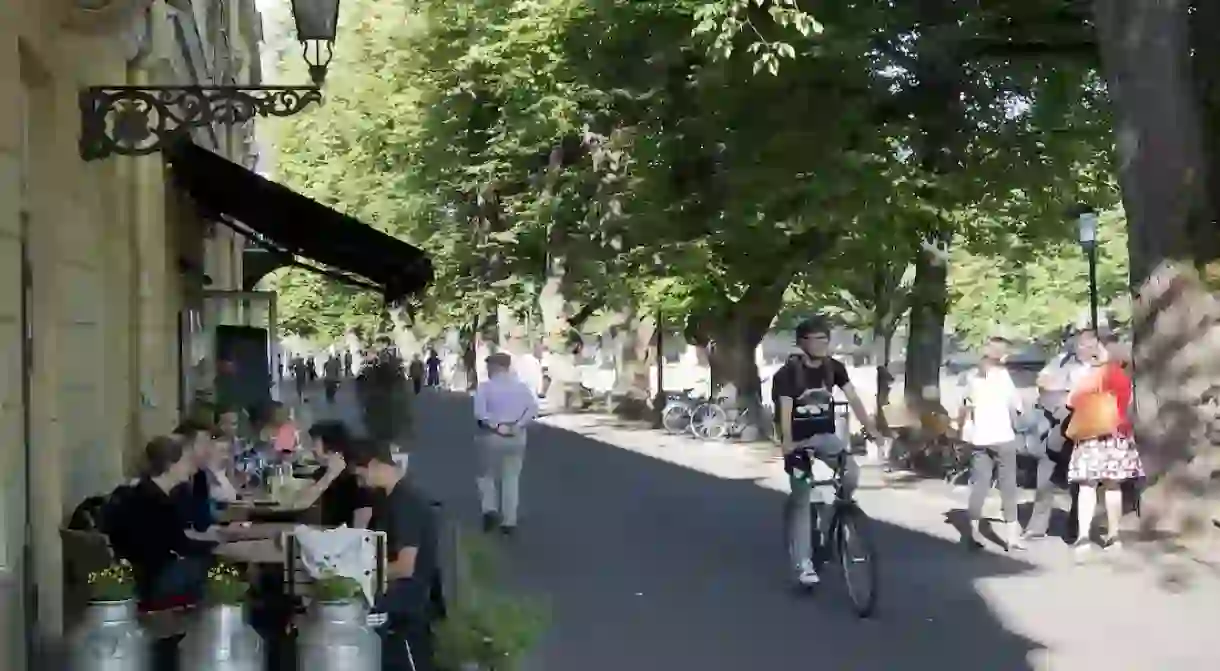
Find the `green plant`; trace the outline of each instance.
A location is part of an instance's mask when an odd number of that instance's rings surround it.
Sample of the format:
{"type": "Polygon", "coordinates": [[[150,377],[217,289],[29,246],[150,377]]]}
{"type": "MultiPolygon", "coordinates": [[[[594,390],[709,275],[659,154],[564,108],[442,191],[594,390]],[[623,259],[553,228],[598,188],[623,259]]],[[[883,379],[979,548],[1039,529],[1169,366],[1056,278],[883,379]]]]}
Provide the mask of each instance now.
{"type": "Polygon", "coordinates": [[[134,578],[131,566],[126,560],[122,560],[102,570],[91,572],[88,577],[89,591],[91,601],[100,602],[109,602],[124,601],[134,598],[135,594],[134,578]]]}
{"type": "Polygon", "coordinates": [[[361,585],[355,580],[345,576],[331,574],[320,578],[315,581],[312,592],[314,599],[319,602],[326,603],[340,602],[353,600],[359,597],[361,593],[361,585]]]}
{"type": "Polygon", "coordinates": [[[250,587],[237,568],[227,564],[221,563],[210,570],[208,576],[205,588],[205,595],[207,603],[213,605],[238,605],[244,603],[250,587]]]}
{"type": "Polygon", "coordinates": [[[457,592],[451,596],[447,616],[434,628],[438,668],[453,671],[473,663],[488,671],[511,671],[517,668],[525,654],[536,645],[549,624],[550,612],[545,600],[506,593],[498,587],[499,555],[496,546],[477,534],[462,534],[457,553],[457,592]]]}
{"type": "Polygon", "coordinates": [[[489,671],[511,671],[517,668],[523,656],[536,645],[548,626],[550,615],[545,603],[537,599],[505,594],[485,594],[475,603],[459,603],[450,609],[445,619],[439,622],[435,630],[437,668],[456,671],[466,664],[474,663],[489,671]]]}

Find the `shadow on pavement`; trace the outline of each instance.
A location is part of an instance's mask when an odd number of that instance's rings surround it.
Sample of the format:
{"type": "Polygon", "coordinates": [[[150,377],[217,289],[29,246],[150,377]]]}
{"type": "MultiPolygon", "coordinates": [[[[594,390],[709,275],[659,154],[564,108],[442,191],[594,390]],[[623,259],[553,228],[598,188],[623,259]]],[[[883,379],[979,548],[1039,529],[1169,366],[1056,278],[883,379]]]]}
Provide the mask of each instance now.
{"type": "MultiPolygon", "coordinates": [[[[875,520],[871,527],[881,560],[880,611],[874,620],[858,620],[852,612],[838,571],[830,569],[816,594],[799,594],[791,588],[781,535],[781,494],[748,481],[721,479],[548,426],[532,429],[524,478],[522,527],[518,536],[505,542],[510,572],[522,588],[550,596],[555,621],[530,671],[677,670],[723,671],[816,668],[842,670],[946,669],[1033,670],[1026,655],[1042,646],[1006,629],[975,589],[977,580],[1026,572],[1033,566],[1007,557],[968,553],[951,542],[875,520]]],[[[412,467],[422,485],[460,515],[473,521],[477,515],[472,476],[473,457],[468,399],[437,394],[427,398],[412,467]]]]}

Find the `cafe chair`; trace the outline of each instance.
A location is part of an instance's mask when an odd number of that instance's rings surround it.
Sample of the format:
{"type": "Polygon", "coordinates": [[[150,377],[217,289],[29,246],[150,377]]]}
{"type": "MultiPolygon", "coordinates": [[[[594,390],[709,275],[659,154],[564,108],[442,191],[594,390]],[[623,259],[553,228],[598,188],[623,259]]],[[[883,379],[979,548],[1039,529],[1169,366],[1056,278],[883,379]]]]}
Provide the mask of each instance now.
{"type": "MultiPolygon", "coordinates": [[[[386,533],[360,529],[350,529],[351,532],[360,534],[358,549],[353,551],[365,554],[361,562],[366,568],[361,582],[366,588],[370,603],[375,604],[388,588],[386,533]]],[[[311,559],[329,563],[332,558],[325,556],[310,558],[295,531],[283,533],[281,544],[284,552],[284,580],[288,597],[306,599],[309,595],[310,588],[316,579],[314,573],[310,569],[311,559]]]]}

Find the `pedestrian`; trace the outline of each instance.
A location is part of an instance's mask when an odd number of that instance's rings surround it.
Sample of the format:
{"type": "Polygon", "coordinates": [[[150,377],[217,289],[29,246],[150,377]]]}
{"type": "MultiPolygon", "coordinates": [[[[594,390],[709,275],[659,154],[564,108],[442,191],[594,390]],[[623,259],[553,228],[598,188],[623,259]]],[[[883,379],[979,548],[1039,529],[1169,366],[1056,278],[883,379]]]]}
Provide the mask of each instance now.
{"type": "Polygon", "coordinates": [[[506,535],[513,534],[518,524],[519,490],[527,442],[527,426],[538,416],[537,396],[511,371],[512,359],[507,353],[499,352],[486,357],[488,379],[477,386],[474,398],[474,416],[479,430],[476,437],[480,461],[477,482],[480,498],[484,530],[489,532],[498,528],[506,535]]]}
{"type": "Polygon", "coordinates": [[[971,488],[968,505],[969,534],[965,539],[970,548],[982,548],[981,520],[984,504],[995,476],[1000,494],[1005,530],[1003,541],[1007,550],[1023,549],[1018,518],[1017,483],[1017,433],[1014,427],[1022,411],[1022,403],[1016,387],[1004,365],[1008,343],[1000,338],[991,338],[983,347],[979,364],[963,376],[964,397],[958,420],[963,440],[971,449],[971,488]]]}
{"type": "Polygon", "coordinates": [[[345,376],[350,379],[353,375],[353,358],[351,350],[349,349],[343,353],[343,363],[345,376]]]}
{"type": "Polygon", "coordinates": [[[424,364],[419,354],[414,354],[408,368],[408,375],[412,382],[414,393],[418,395],[422,388],[424,381],[424,364]]]}
{"type": "Polygon", "coordinates": [[[435,349],[430,349],[428,358],[426,361],[427,372],[426,373],[426,382],[428,387],[440,387],[440,370],[442,362],[435,349]]]}
{"type": "Polygon", "coordinates": [[[304,359],[298,355],[293,358],[291,364],[294,381],[299,400],[305,400],[305,394],[308,383],[308,376],[307,365],[304,359]]]}
{"type": "Polygon", "coordinates": [[[1120,362],[1112,360],[1106,348],[1101,346],[1094,333],[1089,376],[1074,390],[1068,402],[1073,411],[1064,434],[1075,443],[1068,469],[1068,480],[1079,487],[1076,522],[1079,534],[1074,544],[1077,555],[1083,554],[1090,546],[1090,529],[1099,495],[1103,496],[1107,523],[1106,534],[1099,543],[1103,549],[1115,546],[1119,539],[1119,526],[1123,510],[1122,482],[1144,476],[1142,463],[1132,440],[1132,426],[1128,413],[1132,392],[1131,381],[1120,362]]]}
{"type": "Polygon", "coordinates": [[[337,392],[340,383],[341,369],[341,363],[338,357],[332,354],[327,360],[324,365],[324,371],[325,379],[324,383],[326,400],[329,404],[334,405],[337,392]]]}
{"type": "Polygon", "coordinates": [[[384,337],[378,340],[376,353],[361,368],[358,389],[364,412],[365,425],[371,438],[389,444],[395,452],[407,443],[411,429],[411,408],[406,385],[404,365],[391,348],[389,339],[384,337]]]}
{"type": "Polygon", "coordinates": [[[1033,507],[1024,534],[1025,540],[1033,541],[1046,539],[1054,505],[1054,493],[1057,488],[1066,485],[1067,466],[1072,448],[1071,443],[1064,436],[1065,422],[1070,412],[1067,401],[1072,391],[1088,375],[1090,368],[1084,362],[1097,345],[1092,331],[1084,331],[1066,339],[1062,352],[1056,355],[1039,373],[1037,380],[1039,395],[1035,408],[1039,425],[1032,432],[1035,436],[1032,452],[1038,459],[1033,507]]]}

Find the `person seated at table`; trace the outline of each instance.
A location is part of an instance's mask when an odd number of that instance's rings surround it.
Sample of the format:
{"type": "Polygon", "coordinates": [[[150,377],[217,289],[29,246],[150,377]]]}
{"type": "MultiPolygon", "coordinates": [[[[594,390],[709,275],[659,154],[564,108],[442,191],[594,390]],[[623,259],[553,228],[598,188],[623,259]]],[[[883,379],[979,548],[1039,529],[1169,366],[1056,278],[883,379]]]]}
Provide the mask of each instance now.
{"type": "Polygon", "coordinates": [[[213,505],[213,509],[238,501],[238,492],[233,482],[234,464],[232,449],[232,442],[217,434],[213,434],[212,440],[213,446],[209,456],[209,461],[202,470],[207,480],[209,498],[213,505]]]}
{"type": "Polygon", "coordinates": [[[432,669],[432,621],[438,615],[433,608],[432,592],[438,569],[438,523],[429,499],[421,494],[407,475],[395,464],[388,443],[360,439],[351,441],[347,454],[348,463],[363,485],[379,495],[374,506],[371,528],[386,533],[386,567],[390,585],[376,606],[389,617],[387,626],[383,631],[383,668],[392,671],[411,669],[426,671],[432,669]]]}
{"type": "Polygon", "coordinates": [[[269,418],[263,428],[261,438],[273,446],[275,452],[281,455],[289,455],[295,452],[298,446],[298,439],[296,426],[292,419],[289,409],[281,403],[272,401],[269,418]]]}
{"type": "Polygon", "coordinates": [[[208,428],[192,421],[186,421],[176,428],[173,435],[180,438],[184,447],[184,457],[194,466],[188,479],[178,485],[172,495],[179,508],[180,514],[189,529],[198,532],[206,532],[217,520],[218,506],[212,495],[208,467],[212,463],[215,444],[208,428]]]}
{"type": "Polygon", "coordinates": [[[321,421],[312,425],[309,431],[312,443],[311,448],[317,460],[326,466],[313,474],[315,482],[299,494],[295,502],[301,507],[310,507],[317,503],[320,508],[322,525],[329,527],[347,526],[353,528],[368,528],[373,509],[373,494],[364,488],[354,474],[347,469],[344,452],[349,446],[351,438],[345,425],[338,421],[321,421]]]}
{"type": "Polygon", "coordinates": [[[107,532],[116,555],[129,561],[132,566],[140,599],[147,604],[179,599],[193,602],[199,600],[212,560],[211,554],[217,543],[189,538],[186,533],[187,525],[171,492],[181,485],[190,481],[198,469],[194,458],[181,438],[172,435],[153,438],[145,447],[146,471],[139,481],[116,492],[113,505],[106,515],[107,532]]]}

